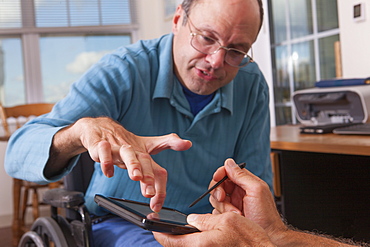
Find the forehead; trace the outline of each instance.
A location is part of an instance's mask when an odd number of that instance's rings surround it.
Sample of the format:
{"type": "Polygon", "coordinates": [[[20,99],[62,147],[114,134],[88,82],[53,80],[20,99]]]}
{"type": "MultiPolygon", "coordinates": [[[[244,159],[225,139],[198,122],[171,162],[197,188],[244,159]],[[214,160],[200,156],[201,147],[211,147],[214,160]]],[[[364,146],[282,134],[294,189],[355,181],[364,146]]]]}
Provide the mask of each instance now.
{"type": "Polygon", "coordinates": [[[190,17],[195,26],[199,29],[211,32],[216,36],[225,42],[238,43],[242,42],[251,45],[255,40],[257,36],[260,22],[259,8],[257,0],[201,0],[195,2],[190,11],[190,17]]]}

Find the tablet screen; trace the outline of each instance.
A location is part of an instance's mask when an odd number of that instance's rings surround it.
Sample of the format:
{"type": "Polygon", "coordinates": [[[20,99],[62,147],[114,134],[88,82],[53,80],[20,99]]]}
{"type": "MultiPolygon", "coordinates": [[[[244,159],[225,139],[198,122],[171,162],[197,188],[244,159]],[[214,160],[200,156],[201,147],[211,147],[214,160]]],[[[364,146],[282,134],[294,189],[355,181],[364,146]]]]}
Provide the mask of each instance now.
{"type": "Polygon", "coordinates": [[[123,200],[116,198],[109,198],[112,200],[121,205],[121,206],[134,213],[139,214],[143,217],[147,218],[147,219],[167,222],[171,223],[184,225],[188,225],[187,221],[186,220],[187,215],[175,210],[167,208],[164,207],[159,213],[155,213],[151,210],[149,205],[145,203],[134,202],[132,201],[127,200],[123,200]]]}

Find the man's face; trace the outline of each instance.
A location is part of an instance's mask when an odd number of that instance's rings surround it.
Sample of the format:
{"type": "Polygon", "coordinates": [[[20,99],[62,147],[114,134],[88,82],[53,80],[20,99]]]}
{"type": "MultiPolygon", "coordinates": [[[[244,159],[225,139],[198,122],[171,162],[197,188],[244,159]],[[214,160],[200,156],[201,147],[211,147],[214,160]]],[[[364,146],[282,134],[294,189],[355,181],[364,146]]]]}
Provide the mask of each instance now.
{"type": "Polygon", "coordinates": [[[247,52],[257,37],[260,21],[259,7],[256,0],[203,0],[197,2],[192,8],[189,15],[190,22],[188,21],[186,25],[183,25],[183,20],[185,13],[181,7],[178,8],[173,20],[173,30],[174,36],[173,53],[175,72],[181,83],[192,92],[202,95],[208,95],[214,92],[221,87],[229,83],[236,75],[239,69],[228,64],[224,60],[226,50],[220,49],[217,53],[209,55],[199,52],[193,48],[190,44],[191,39],[190,30],[217,40],[223,46],[236,49],[247,52]]]}

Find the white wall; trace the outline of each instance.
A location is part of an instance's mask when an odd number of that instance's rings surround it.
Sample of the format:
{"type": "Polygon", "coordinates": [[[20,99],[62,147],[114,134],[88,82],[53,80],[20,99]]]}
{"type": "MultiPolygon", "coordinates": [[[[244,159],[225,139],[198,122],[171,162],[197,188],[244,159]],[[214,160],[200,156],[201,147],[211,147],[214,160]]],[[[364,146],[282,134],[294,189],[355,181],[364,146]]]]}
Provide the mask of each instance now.
{"type": "Polygon", "coordinates": [[[339,23],[340,27],[340,34],[342,58],[343,76],[344,78],[359,77],[370,77],[370,0],[338,0],[339,23]],[[353,5],[360,2],[365,3],[365,13],[366,21],[358,22],[353,21],[353,5]]]}
{"type": "Polygon", "coordinates": [[[271,60],[270,37],[270,32],[268,22],[269,24],[268,15],[267,0],[263,0],[264,12],[264,19],[262,28],[256,41],[252,46],[253,50],[253,56],[255,60],[258,64],[265,77],[267,82],[269,86],[270,96],[270,104],[271,122],[271,126],[275,126],[274,98],[273,95],[273,84],[272,67],[271,60]]]}
{"type": "MultiPolygon", "coordinates": [[[[171,32],[172,24],[172,16],[165,16],[165,9],[164,4],[165,0],[138,0],[137,3],[138,11],[139,15],[140,29],[138,33],[138,39],[150,39],[157,38],[160,36],[171,32]]],[[[176,0],[178,4],[181,3],[181,0],[176,0]]]]}

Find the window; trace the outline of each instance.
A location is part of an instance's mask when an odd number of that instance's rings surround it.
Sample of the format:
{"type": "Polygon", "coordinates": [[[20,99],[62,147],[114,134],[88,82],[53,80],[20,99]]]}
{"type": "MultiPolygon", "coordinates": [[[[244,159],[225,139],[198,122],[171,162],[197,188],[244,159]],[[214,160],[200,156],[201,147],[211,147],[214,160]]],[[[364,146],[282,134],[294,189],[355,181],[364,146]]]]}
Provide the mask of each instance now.
{"type": "Polygon", "coordinates": [[[0,96],[1,102],[14,102],[14,104],[21,104],[25,102],[25,94],[20,92],[25,92],[24,77],[23,60],[21,38],[16,36],[12,37],[9,36],[8,38],[0,38],[0,86],[1,94],[0,96]]]}
{"type": "Polygon", "coordinates": [[[337,10],[337,0],[269,0],[268,3],[270,12],[271,48],[273,71],[273,82],[275,105],[276,125],[288,124],[297,122],[291,100],[292,93],[297,90],[313,87],[315,82],[322,79],[334,78],[336,74],[335,67],[334,47],[336,42],[339,41],[339,32],[337,10]]]}
{"type": "Polygon", "coordinates": [[[138,27],[136,16],[134,0],[39,0],[2,0],[0,4],[0,99],[1,103],[7,106],[36,102],[47,102],[54,103],[66,95],[72,83],[78,79],[88,68],[105,54],[112,51],[120,46],[131,43],[133,34],[138,27]]]}

